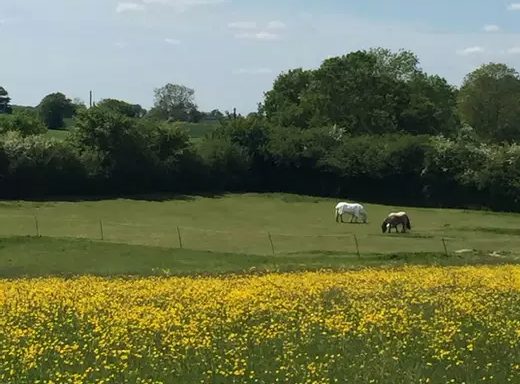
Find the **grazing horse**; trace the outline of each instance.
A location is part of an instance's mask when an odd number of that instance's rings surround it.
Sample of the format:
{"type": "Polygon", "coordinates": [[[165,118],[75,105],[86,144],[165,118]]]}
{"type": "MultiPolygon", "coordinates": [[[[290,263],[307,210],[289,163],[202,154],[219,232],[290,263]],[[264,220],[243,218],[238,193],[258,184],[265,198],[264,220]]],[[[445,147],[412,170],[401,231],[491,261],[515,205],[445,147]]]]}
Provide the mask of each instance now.
{"type": "Polygon", "coordinates": [[[341,202],[336,205],[335,209],[335,213],[336,223],[340,217],[342,223],[344,223],[343,218],[343,214],[349,214],[352,216],[350,222],[351,224],[355,218],[356,223],[360,217],[364,223],[367,223],[367,214],[364,208],[361,204],[355,203],[349,203],[341,202]]]}
{"type": "Polygon", "coordinates": [[[397,234],[398,230],[397,227],[400,223],[402,226],[402,233],[406,232],[406,228],[407,229],[411,230],[411,225],[410,220],[406,212],[400,212],[396,213],[390,213],[387,218],[383,222],[381,227],[383,233],[386,233],[387,229],[390,234],[393,227],[396,231],[397,234]]]}

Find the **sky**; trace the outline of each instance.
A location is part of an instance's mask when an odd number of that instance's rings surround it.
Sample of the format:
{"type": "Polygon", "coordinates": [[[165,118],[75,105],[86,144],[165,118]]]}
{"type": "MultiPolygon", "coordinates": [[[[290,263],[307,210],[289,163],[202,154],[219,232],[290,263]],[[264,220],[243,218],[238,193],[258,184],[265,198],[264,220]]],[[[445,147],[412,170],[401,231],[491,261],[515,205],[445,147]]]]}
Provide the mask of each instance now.
{"type": "Polygon", "coordinates": [[[493,0],[261,0],[0,0],[0,85],[7,89],[15,105],[37,105],[46,94],[57,92],[88,102],[89,90],[93,90],[95,100],[117,98],[149,108],[153,105],[154,89],[169,83],[181,84],[194,89],[196,102],[201,110],[209,111],[216,108],[230,111],[235,107],[242,114],[254,111],[279,74],[293,68],[317,68],[324,59],[358,50],[379,47],[411,50],[418,55],[421,67],[428,73],[441,75],[454,85],[460,85],[465,75],[482,64],[490,62],[503,62],[520,70],[520,2],[493,0]]]}

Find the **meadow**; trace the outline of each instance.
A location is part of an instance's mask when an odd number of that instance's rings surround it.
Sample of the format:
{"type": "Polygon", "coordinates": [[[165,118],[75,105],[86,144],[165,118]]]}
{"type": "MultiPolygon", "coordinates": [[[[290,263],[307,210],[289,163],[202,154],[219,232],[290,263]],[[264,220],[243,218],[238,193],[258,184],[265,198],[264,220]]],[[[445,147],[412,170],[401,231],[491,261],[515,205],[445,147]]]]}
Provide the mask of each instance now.
{"type": "Polygon", "coordinates": [[[339,273],[323,272],[201,278],[190,277],[125,279],[84,277],[71,279],[49,278],[0,281],[0,382],[11,383],[322,383],[348,382],[357,383],[517,383],[520,379],[520,266],[474,267],[407,267],[395,270],[371,269],[339,273]]]}
{"type": "MultiPolygon", "coordinates": [[[[84,254],[106,255],[107,260],[118,259],[125,266],[150,257],[137,255],[171,255],[167,257],[155,256],[164,261],[157,264],[157,268],[169,268],[175,273],[176,258],[192,261],[193,271],[179,267],[182,273],[203,272],[208,258],[219,260],[249,260],[216,270],[221,272],[247,270],[257,264],[263,269],[274,270],[289,265],[293,268],[315,268],[359,264],[355,239],[358,243],[361,262],[385,263],[395,261],[411,262],[426,259],[431,256],[438,260],[446,259],[446,249],[450,260],[468,262],[473,258],[483,257],[496,262],[517,261],[520,254],[520,215],[479,211],[397,207],[367,204],[369,224],[337,224],[334,218],[334,207],[337,200],[284,194],[229,194],[215,197],[180,196],[174,197],[149,196],[130,199],[111,199],[95,201],[20,201],[0,203],[0,234],[3,238],[0,249],[0,263],[6,266],[6,258],[14,254],[29,260],[55,260],[54,270],[59,271],[59,255],[85,260],[84,254]],[[388,212],[404,209],[410,214],[413,231],[405,234],[382,234],[380,224],[388,212]],[[129,254],[130,263],[122,262],[124,254],[129,254]]],[[[134,270],[150,275],[149,266],[140,270],[136,264],[134,270]]],[[[205,272],[213,272],[217,261],[209,264],[205,272]]],[[[14,263],[20,258],[11,258],[14,269],[23,270],[24,264],[15,268],[14,263]]],[[[124,268],[117,269],[122,273],[126,272],[124,268]]]]}
{"type": "Polygon", "coordinates": [[[130,198],[75,201],[1,201],[0,207],[0,382],[13,383],[306,383],[433,383],[516,383],[520,381],[520,266],[519,215],[478,211],[397,207],[367,204],[369,224],[338,224],[334,218],[335,199],[279,194],[227,194],[220,196],[143,196],[130,198]],[[379,225],[388,212],[405,209],[413,221],[411,233],[383,234],[379,225]]]}
{"type": "MultiPolygon", "coordinates": [[[[182,129],[186,130],[189,134],[193,143],[199,143],[205,135],[213,131],[219,125],[218,121],[204,121],[197,123],[181,122],[177,122],[173,124],[182,129]]],[[[59,130],[55,130],[49,129],[45,135],[50,138],[61,140],[65,140],[70,133],[70,129],[74,127],[73,119],[67,118],[65,121],[65,127],[59,130]]]]}

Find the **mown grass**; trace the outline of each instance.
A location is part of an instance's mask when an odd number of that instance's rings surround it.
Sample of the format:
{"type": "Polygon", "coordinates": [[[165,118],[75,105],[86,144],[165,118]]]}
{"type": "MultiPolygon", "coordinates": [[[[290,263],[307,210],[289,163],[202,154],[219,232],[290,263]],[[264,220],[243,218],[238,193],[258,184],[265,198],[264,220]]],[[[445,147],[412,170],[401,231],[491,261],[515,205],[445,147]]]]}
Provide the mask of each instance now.
{"type": "Polygon", "coordinates": [[[184,248],[222,253],[261,255],[272,255],[271,238],[276,255],[291,253],[326,252],[357,253],[354,235],[357,239],[361,255],[408,253],[444,253],[443,237],[450,253],[463,249],[473,249],[488,253],[520,255],[520,237],[516,235],[520,224],[520,214],[494,214],[476,211],[386,206],[367,204],[369,224],[337,224],[334,218],[334,206],[338,200],[283,194],[231,194],[213,197],[187,196],[142,196],[133,198],[84,201],[0,201],[0,237],[36,235],[35,217],[37,217],[40,235],[50,237],[71,237],[101,239],[102,224],[104,241],[111,242],[174,248],[179,247],[178,226],[180,231],[184,248]],[[411,217],[412,231],[406,234],[382,234],[380,224],[388,212],[405,209],[411,217]]]}
{"type": "Polygon", "coordinates": [[[48,130],[45,135],[48,137],[53,138],[60,140],[65,140],[65,138],[67,138],[70,133],[71,132],[65,129],[64,129],[62,130],[48,130]]]}

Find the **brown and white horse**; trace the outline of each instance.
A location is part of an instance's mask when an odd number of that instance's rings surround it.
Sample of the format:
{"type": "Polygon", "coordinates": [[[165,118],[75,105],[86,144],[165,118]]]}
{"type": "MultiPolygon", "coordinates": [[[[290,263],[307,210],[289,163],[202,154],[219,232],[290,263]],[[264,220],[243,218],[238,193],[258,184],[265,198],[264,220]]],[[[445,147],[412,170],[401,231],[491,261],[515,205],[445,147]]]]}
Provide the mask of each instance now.
{"type": "Polygon", "coordinates": [[[383,234],[387,232],[391,233],[392,228],[395,228],[397,234],[398,230],[397,227],[400,223],[402,226],[402,233],[406,232],[406,229],[411,230],[411,225],[410,220],[406,212],[399,212],[395,213],[390,213],[387,218],[383,222],[381,227],[383,234]]]}

